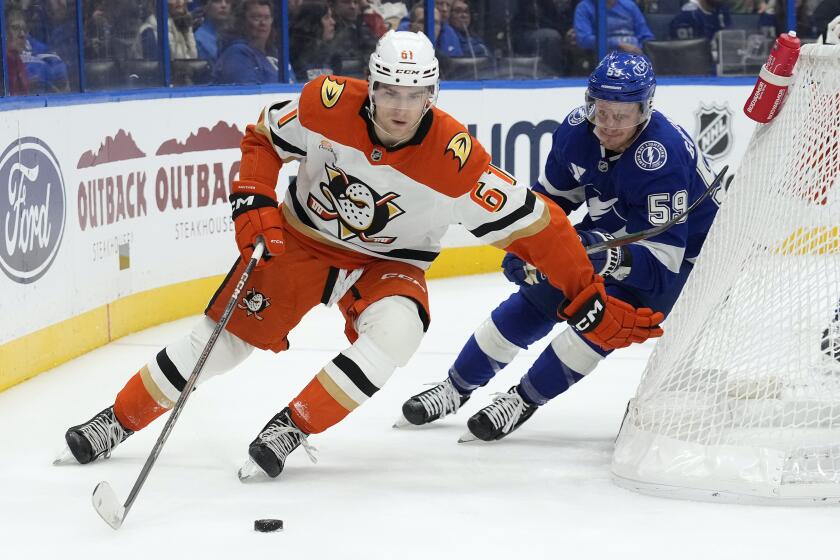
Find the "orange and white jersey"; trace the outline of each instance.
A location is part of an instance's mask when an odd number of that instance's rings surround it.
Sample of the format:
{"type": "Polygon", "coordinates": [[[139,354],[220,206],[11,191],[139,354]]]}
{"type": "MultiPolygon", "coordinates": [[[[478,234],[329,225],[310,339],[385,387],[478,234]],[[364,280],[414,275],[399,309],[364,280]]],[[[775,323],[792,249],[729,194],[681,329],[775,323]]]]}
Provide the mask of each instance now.
{"type": "Polygon", "coordinates": [[[441,239],[450,225],[460,223],[481,241],[512,251],[541,268],[551,281],[571,297],[591,282],[594,274],[575,233],[562,211],[490,163],[489,155],[458,121],[437,107],[426,113],[414,138],[395,148],[387,148],[378,141],[368,114],[368,89],[365,81],[333,76],[323,76],[306,84],[297,102],[284,101],[265,108],[257,125],[249,125],[242,143],[243,155],[240,179],[275,184],[281,161],[299,160],[298,175],[285,194],[282,209],[285,220],[295,233],[303,234],[321,254],[337,260],[337,266],[363,266],[366,260],[377,258],[397,260],[427,269],[441,250],[441,239]],[[348,251],[362,258],[348,263],[348,251]]]}

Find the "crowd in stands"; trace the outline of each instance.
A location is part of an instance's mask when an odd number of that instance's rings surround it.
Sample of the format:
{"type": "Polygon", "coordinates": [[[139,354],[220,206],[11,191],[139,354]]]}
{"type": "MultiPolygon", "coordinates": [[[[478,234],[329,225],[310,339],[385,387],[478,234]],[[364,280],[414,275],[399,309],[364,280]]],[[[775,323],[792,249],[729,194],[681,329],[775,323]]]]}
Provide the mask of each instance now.
{"type": "MultiPolygon", "coordinates": [[[[260,84],[280,81],[281,33],[279,0],[5,0],[5,34],[7,90],[14,95],[79,91],[80,82],[76,2],[81,2],[85,88],[90,89],[163,86],[163,51],[168,49],[172,85],[209,84],[260,84]],[[166,2],[168,42],[159,38],[161,2],[166,2]]],[[[473,65],[466,78],[493,78],[542,77],[587,75],[596,58],[598,28],[596,0],[435,0],[434,39],[444,78],[461,79],[465,60],[473,65]],[[527,68],[528,72],[514,72],[513,67],[527,68]]],[[[303,82],[322,74],[336,73],[364,78],[367,57],[387,29],[425,30],[425,2],[418,0],[288,0],[290,81],[303,82]]],[[[742,28],[747,36],[763,36],[768,43],[786,27],[786,0],[607,0],[607,48],[645,54],[659,42],[702,40],[716,62],[719,56],[716,43],[721,31],[742,28]]],[[[799,37],[816,37],[840,11],[840,0],[795,0],[799,37]]]]}

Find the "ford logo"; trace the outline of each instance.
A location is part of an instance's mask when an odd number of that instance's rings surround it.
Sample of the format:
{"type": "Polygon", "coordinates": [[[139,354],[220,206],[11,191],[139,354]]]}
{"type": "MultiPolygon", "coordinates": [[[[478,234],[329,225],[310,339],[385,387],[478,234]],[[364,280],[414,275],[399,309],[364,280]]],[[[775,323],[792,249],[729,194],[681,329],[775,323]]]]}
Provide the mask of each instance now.
{"type": "Polygon", "coordinates": [[[64,183],[58,161],[47,145],[37,138],[25,137],[17,140],[7,147],[0,158],[0,252],[0,268],[13,281],[24,284],[34,282],[46,273],[56,256],[63,236],[66,212],[66,201],[64,183]]]}

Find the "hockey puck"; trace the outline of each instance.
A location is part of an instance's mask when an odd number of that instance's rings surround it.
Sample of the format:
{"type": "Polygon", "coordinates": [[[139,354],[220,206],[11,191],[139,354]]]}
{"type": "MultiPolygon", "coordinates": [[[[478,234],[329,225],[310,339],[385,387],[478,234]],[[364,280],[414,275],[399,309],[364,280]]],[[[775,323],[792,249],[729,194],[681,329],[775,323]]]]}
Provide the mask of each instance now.
{"type": "Polygon", "coordinates": [[[254,521],[254,530],[260,532],[273,532],[283,530],[283,521],[279,519],[259,519],[254,521]]]}

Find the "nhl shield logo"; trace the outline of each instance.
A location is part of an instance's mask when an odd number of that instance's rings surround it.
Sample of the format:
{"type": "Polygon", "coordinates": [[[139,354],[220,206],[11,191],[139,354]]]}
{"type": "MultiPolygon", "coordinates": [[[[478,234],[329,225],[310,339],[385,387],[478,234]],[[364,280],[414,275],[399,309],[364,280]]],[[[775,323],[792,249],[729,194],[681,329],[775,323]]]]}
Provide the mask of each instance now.
{"type": "Polygon", "coordinates": [[[731,148],[733,142],[732,121],[732,113],[727,104],[721,105],[714,104],[710,106],[701,104],[695,115],[696,119],[696,129],[695,136],[700,150],[711,160],[716,160],[725,156],[731,148]]]}

